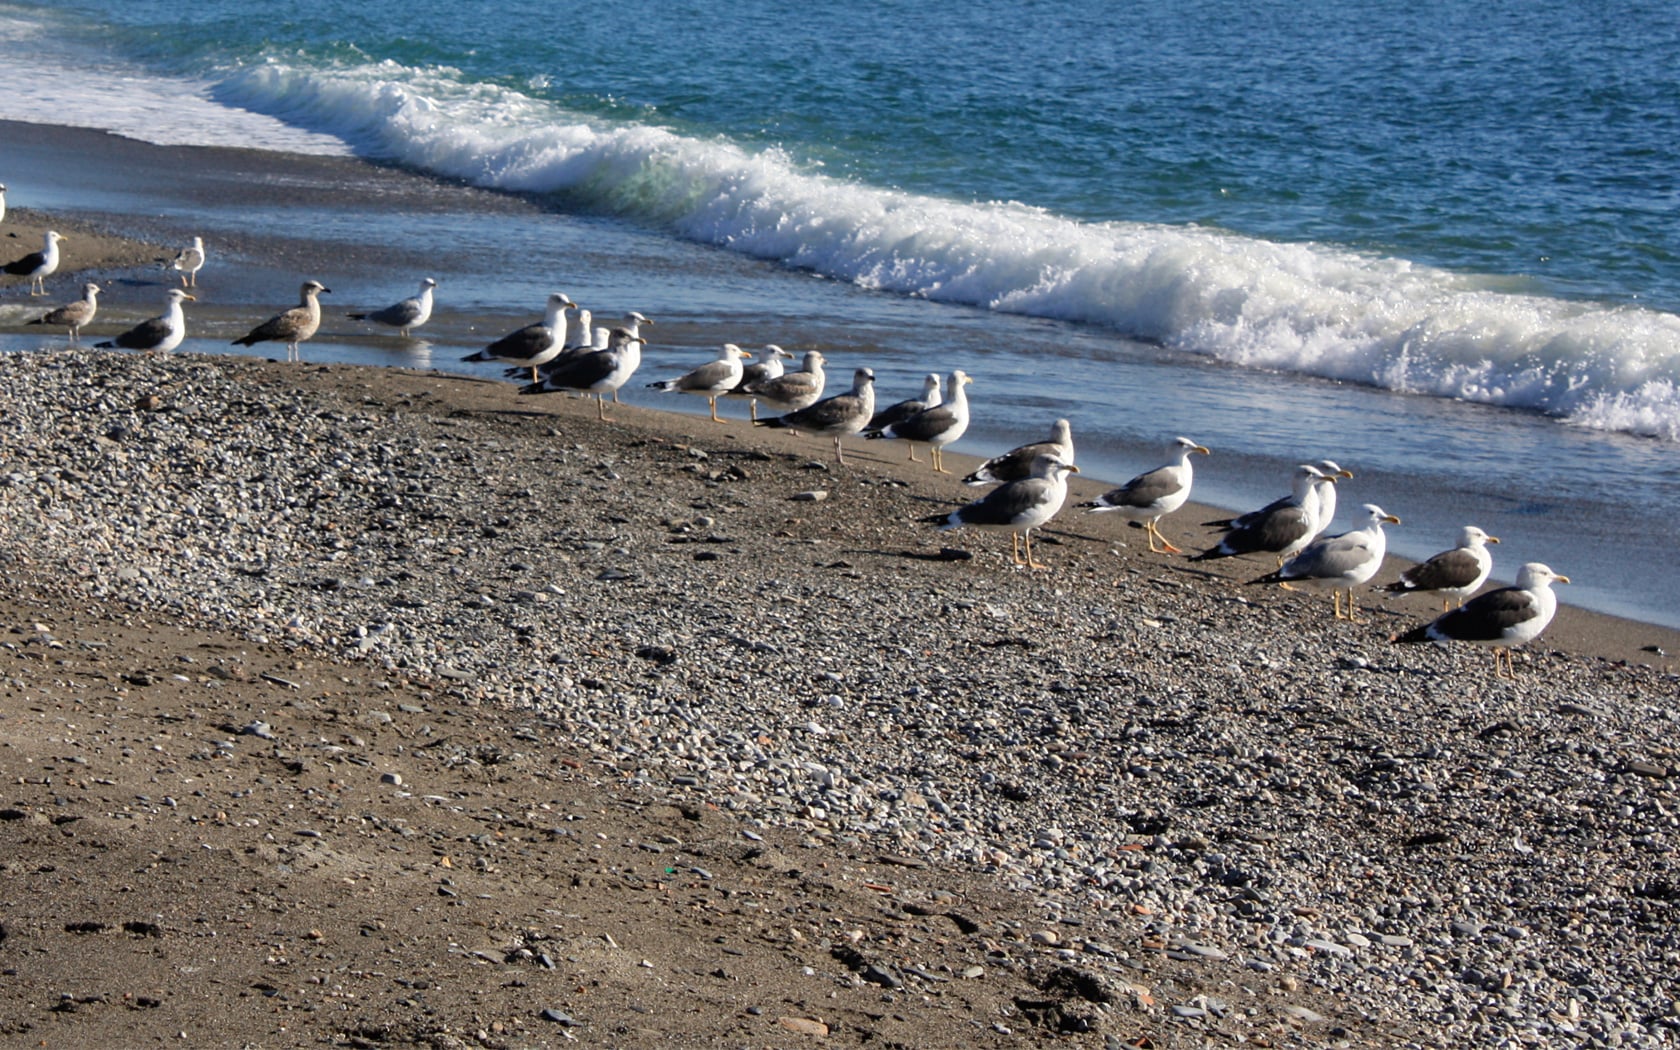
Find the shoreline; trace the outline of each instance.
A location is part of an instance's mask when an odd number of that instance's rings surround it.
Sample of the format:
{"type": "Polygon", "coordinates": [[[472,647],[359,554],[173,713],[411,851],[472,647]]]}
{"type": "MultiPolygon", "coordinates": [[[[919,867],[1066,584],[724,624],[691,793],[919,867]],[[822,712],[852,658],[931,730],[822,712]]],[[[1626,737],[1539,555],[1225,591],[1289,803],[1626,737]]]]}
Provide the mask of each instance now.
{"type": "MultiPolygon", "coordinates": [[[[1680,650],[1680,630],[1587,609],[1570,604],[1566,587],[1561,588],[1558,615],[1539,643],[1562,651],[1669,669],[1680,650]]],[[[6,232],[27,243],[53,223],[78,235],[67,243],[56,290],[73,281],[79,289],[83,277],[132,282],[167,256],[159,245],[103,231],[92,223],[13,208],[8,211],[6,232]]],[[[1077,512],[1075,507],[1125,480],[1072,476],[1067,505],[1044,532],[1129,548],[1143,534],[1116,520],[1077,512]]],[[[1428,620],[1433,607],[1425,597],[1392,598],[1375,595],[1375,589],[1395,579],[1415,562],[1389,554],[1379,575],[1358,593],[1400,629],[1428,620]]],[[[1191,501],[1163,523],[1187,552],[1217,544],[1220,534],[1197,523],[1227,517],[1239,511],[1191,501]]],[[[1165,563],[1212,580],[1239,580],[1257,577],[1272,567],[1261,560],[1238,558],[1216,563],[1194,563],[1164,556],[1165,563]]],[[[897,441],[876,446],[853,437],[850,452],[877,469],[891,469],[903,478],[922,474],[912,465],[892,466],[897,441]]],[[[19,302],[14,292],[0,302],[0,323],[19,324],[28,313],[39,312],[75,296],[49,295],[32,304],[19,302]]],[[[631,411],[651,414],[659,427],[694,435],[693,414],[638,406],[631,411]]],[[[87,344],[119,331],[138,318],[114,318],[108,310],[83,332],[87,344]]],[[[514,383],[434,370],[431,375],[500,387],[507,398],[519,404],[514,383]]],[[[948,450],[954,477],[960,477],[982,463],[984,457],[948,450]]],[[[770,445],[794,439],[774,431],[751,430],[750,440],[770,445]]],[[[985,490],[952,486],[952,504],[981,496],[985,490]]],[[[1496,570],[1485,591],[1512,575],[1496,561],[1496,570]]],[[[42,329],[42,342],[52,342],[52,334],[42,329]]],[[[338,366],[343,368],[400,366],[338,366]]]]}

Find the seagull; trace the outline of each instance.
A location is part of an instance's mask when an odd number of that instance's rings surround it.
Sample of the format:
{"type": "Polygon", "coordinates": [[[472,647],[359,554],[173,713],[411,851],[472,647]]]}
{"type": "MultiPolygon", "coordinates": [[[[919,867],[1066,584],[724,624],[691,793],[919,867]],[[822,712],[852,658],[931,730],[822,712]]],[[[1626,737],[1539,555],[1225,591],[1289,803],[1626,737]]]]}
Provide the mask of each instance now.
{"type": "Polygon", "coordinates": [[[965,372],[957,370],[952,372],[948,383],[949,399],[867,435],[872,438],[895,438],[909,441],[913,460],[914,444],[919,441],[929,444],[931,465],[936,472],[950,473],[943,465],[942,452],[944,446],[960,438],[968,426],[970,413],[965,388],[972,380],[965,372]]]}
{"type": "Polygon", "coordinates": [[[566,329],[565,310],[576,305],[564,293],[556,292],[548,296],[544,318],[541,322],[528,325],[504,336],[483,349],[461,359],[466,362],[479,362],[497,360],[510,362],[524,369],[529,369],[532,383],[540,379],[538,368],[558,356],[564,346],[566,329]]]}
{"type": "Polygon", "coordinates": [[[1172,462],[1137,476],[1121,486],[1083,505],[1095,513],[1117,512],[1134,524],[1141,523],[1146,532],[1150,551],[1156,553],[1184,553],[1160,535],[1157,524],[1160,518],[1177,510],[1189,499],[1194,475],[1190,458],[1192,453],[1211,454],[1207,448],[1181,435],[1169,446],[1168,455],[1174,457],[1172,462]],[[1155,546],[1158,538],[1161,546],[1155,546]]]}
{"type": "MultiPolygon", "coordinates": [[[[632,337],[641,337],[641,325],[655,326],[655,322],[638,311],[630,311],[625,314],[618,327],[624,328],[632,337]]],[[[619,395],[617,389],[613,389],[612,396],[615,404],[619,403],[619,395]]],[[[596,348],[601,348],[598,341],[596,348]]],[[[642,340],[644,346],[647,340],[642,340]]]]}
{"type": "Polygon", "coordinates": [[[820,352],[813,350],[805,354],[800,371],[787,373],[773,379],[758,381],[746,385],[746,393],[786,412],[801,410],[815,404],[821,397],[825,386],[824,357],[820,352]]]}
{"type": "Polygon", "coordinates": [[[1340,480],[1353,478],[1354,474],[1331,460],[1325,459],[1313,464],[1325,477],[1321,480],[1315,483],[1315,492],[1318,497],[1314,533],[1315,538],[1320,535],[1333,524],[1338,500],[1336,487],[1340,480]]]}
{"type": "MultiPolygon", "coordinates": [[[[640,345],[646,341],[621,327],[610,329],[605,348],[576,354],[562,359],[544,371],[542,380],[521,388],[520,394],[537,394],[563,391],[597,394],[598,420],[607,421],[604,411],[606,394],[616,390],[626,382],[639,366],[641,358],[640,345]]],[[[597,332],[609,332],[604,327],[597,332]]]]}
{"type": "MultiPolygon", "coordinates": [[[[928,373],[924,380],[922,392],[920,396],[899,401],[876,411],[864,430],[866,436],[875,437],[885,427],[907,420],[918,413],[941,404],[942,400],[940,376],[936,373],[928,373]]],[[[914,443],[910,443],[910,461],[920,462],[914,454],[914,443]]]]}
{"type": "MultiPolygon", "coordinates": [[[[1332,523],[1337,505],[1337,491],[1334,486],[1340,479],[1351,479],[1355,475],[1331,460],[1325,459],[1312,464],[1325,477],[1314,484],[1314,512],[1313,533],[1315,537],[1332,523]]],[[[1248,512],[1235,518],[1207,522],[1203,524],[1229,529],[1233,527],[1249,527],[1265,516],[1286,506],[1293,499],[1292,495],[1278,498],[1260,509],[1248,512]]]]}
{"type": "Polygon", "coordinates": [[[28,324],[62,325],[67,327],[70,341],[73,346],[78,342],[79,329],[93,320],[97,310],[97,297],[102,290],[96,283],[88,282],[83,286],[83,298],[59,307],[36,319],[28,324]]]}
{"type": "Polygon", "coordinates": [[[317,331],[322,317],[317,295],[331,292],[318,281],[308,280],[301,285],[299,305],[270,318],[230,345],[253,346],[260,342],[273,341],[286,343],[289,361],[301,360],[299,344],[311,338],[317,331]]]}
{"type": "Polygon", "coordinates": [[[1552,583],[1571,583],[1569,577],[1556,573],[1544,563],[1530,562],[1520,569],[1515,586],[1497,589],[1472,598],[1461,607],[1445,613],[1429,623],[1392,637],[1391,642],[1409,643],[1457,641],[1494,648],[1495,675],[1515,679],[1512,649],[1537,638],[1550,623],[1556,613],[1557,599],[1551,588],[1552,583]],[[1501,673],[1501,652],[1504,668],[1507,673],[1501,673]]]}
{"type": "Polygon", "coordinates": [[[1359,624],[1352,599],[1353,589],[1371,579],[1379,569],[1386,552],[1386,537],[1383,524],[1400,524],[1400,519],[1374,504],[1364,504],[1368,522],[1364,527],[1313,541],[1277,570],[1249,582],[1254,584],[1271,583],[1291,583],[1315,589],[1331,590],[1335,617],[1359,624]],[[1343,616],[1341,600],[1346,593],[1347,613],[1343,616]]]}
{"type": "MultiPolygon", "coordinates": [[[[859,368],[854,373],[853,384],[849,392],[824,399],[782,416],[754,421],[754,425],[776,428],[788,428],[818,436],[829,436],[833,438],[837,462],[843,466],[842,437],[862,430],[874,413],[874,372],[868,368],[859,368]]],[[[811,355],[807,354],[808,365],[811,355]]]]}
{"type": "Polygon", "coordinates": [[[1074,449],[1069,420],[1059,419],[1053,424],[1050,440],[1022,445],[985,462],[977,470],[963,478],[963,483],[972,486],[1008,482],[1029,476],[1036,457],[1048,452],[1069,463],[1074,462],[1074,449]]]}
{"type": "Polygon", "coordinates": [[[763,360],[744,368],[740,382],[724,395],[732,397],[745,397],[749,399],[751,419],[756,421],[758,397],[746,389],[749,385],[778,378],[784,374],[783,358],[792,360],[793,354],[774,344],[769,344],[765,347],[763,360]]]}
{"type": "Polygon", "coordinates": [[[192,244],[178,252],[171,261],[166,264],[166,268],[177,271],[181,274],[182,287],[196,287],[196,275],[206,261],[206,255],[202,237],[194,236],[192,244]]]}
{"type": "Polygon", "coordinates": [[[29,254],[4,265],[4,273],[16,276],[28,276],[31,281],[30,296],[45,295],[44,280],[55,272],[59,264],[59,243],[66,239],[56,232],[48,230],[43,236],[43,250],[29,254]]]}
{"type": "Polygon", "coordinates": [[[0,184],[0,221],[3,221],[6,213],[6,205],[5,196],[7,189],[5,185],[0,184]]]}
{"type": "Polygon", "coordinates": [[[1225,522],[1211,522],[1207,524],[1228,526],[1228,530],[1218,545],[1195,556],[1193,560],[1207,560],[1252,553],[1270,553],[1277,556],[1279,565],[1306,546],[1315,534],[1318,495],[1315,485],[1326,476],[1314,465],[1302,464],[1295,469],[1291,495],[1259,510],[1225,522]]]}
{"type": "Polygon", "coordinates": [[[575,306],[576,314],[576,325],[568,327],[568,336],[562,349],[562,356],[575,352],[586,352],[594,350],[593,341],[594,337],[592,312],[586,308],[575,306]]]}
{"type": "Polygon", "coordinates": [[[1047,567],[1033,560],[1030,535],[1031,531],[1047,523],[1060,509],[1066,499],[1068,473],[1079,473],[1078,467],[1047,452],[1036,457],[1030,476],[1002,484],[981,498],[945,515],[935,515],[922,520],[930,522],[943,522],[942,531],[967,526],[1011,530],[1014,563],[1038,570],[1047,567]],[[1021,558],[1021,539],[1025,537],[1026,559],[1021,558]]]}
{"type": "Polygon", "coordinates": [[[149,352],[168,353],[177,348],[185,339],[184,301],[196,301],[195,297],[182,289],[172,288],[166,292],[166,306],[164,314],[149,319],[131,328],[112,339],[96,344],[97,348],[121,348],[149,352]]]}
{"type": "Polygon", "coordinates": [[[649,383],[648,387],[659,390],[694,394],[708,397],[712,421],[726,423],[716,414],[716,401],[719,396],[735,388],[740,382],[744,369],[742,360],[753,356],[734,343],[726,343],[722,347],[717,358],[674,379],[649,383]]]}
{"type": "Polygon", "coordinates": [[[429,277],[421,280],[418,291],[416,295],[374,312],[348,314],[349,319],[370,321],[399,329],[399,337],[408,338],[412,330],[424,324],[429,320],[433,305],[433,293],[438,281],[429,277]]]}
{"type": "Polygon", "coordinates": [[[1459,606],[1485,582],[1491,572],[1492,558],[1485,544],[1499,544],[1499,539],[1472,525],[1463,527],[1456,548],[1435,554],[1426,561],[1403,572],[1399,579],[1383,588],[1390,593],[1434,592],[1442,595],[1442,612],[1448,611],[1449,599],[1457,597],[1459,606]]]}

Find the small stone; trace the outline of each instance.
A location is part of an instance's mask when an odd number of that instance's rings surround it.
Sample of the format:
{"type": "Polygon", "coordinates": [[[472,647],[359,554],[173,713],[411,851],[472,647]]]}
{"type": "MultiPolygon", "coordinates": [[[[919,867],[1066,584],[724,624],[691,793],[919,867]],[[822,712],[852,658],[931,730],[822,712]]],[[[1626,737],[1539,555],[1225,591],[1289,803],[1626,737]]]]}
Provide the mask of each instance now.
{"type": "Polygon", "coordinates": [[[404,781],[400,774],[392,772],[386,772],[381,775],[380,780],[382,784],[394,786],[401,786],[404,781]]]}
{"type": "Polygon", "coordinates": [[[777,1023],[782,1027],[790,1031],[800,1034],[814,1036],[825,1036],[829,1034],[829,1026],[819,1021],[802,1017],[782,1016],[777,1018],[777,1023]]]}
{"type": "Polygon", "coordinates": [[[797,493],[789,497],[791,501],[800,502],[820,502],[825,501],[828,497],[828,492],[825,490],[809,490],[797,493]]]}

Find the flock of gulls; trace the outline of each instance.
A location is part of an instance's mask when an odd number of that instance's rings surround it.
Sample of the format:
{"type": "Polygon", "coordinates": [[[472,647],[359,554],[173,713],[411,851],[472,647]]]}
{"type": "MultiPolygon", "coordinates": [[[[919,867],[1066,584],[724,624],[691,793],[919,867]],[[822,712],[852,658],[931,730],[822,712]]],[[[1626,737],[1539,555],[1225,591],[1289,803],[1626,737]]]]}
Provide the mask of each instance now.
{"type": "MultiPolygon", "coordinates": [[[[857,367],[848,390],[828,395],[823,353],[806,351],[797,370],[786,369],[794,355],[776,345],[765,346],[761,359],[729,342],[714,359],[683,374],[645,384],[652,389],[706,397],[715,423],[719,398],[747,399],[753,426],[782,428],[832,440],[835,460],[844,466],[844,437],[904,441],[911,462],[925,445],[932,470],[948,474],[942,451],[962,436],[969,424],[968,374],[926,375],[920,395],[877,408],[874,371],[857,367]],[[781,414],[760,418],[760,404],[781,414]]],[[[1337,508],[1336,484],[1354,475],[1330,460],[1296,466],[1289,493],[1250,513],[1207,523],[1223,530],[1218,543],[1192,557],[1198,562],[1252,555],[1275,558],[1275,569],[1249,582],[1330,593],[1334,617],[1358,623],[1353,593],[1377,575],[1387,550],[1384,526],[1401,521],[1375,504],[1363,504],[1363,525],[1328,535],[1337,508]]],[[[1500,541],[1476,526],[1465,526],[1456,545],[1407,570],[1385,591],[1439,595],[1443,612],[1430,622],[1391,637],[1397,643],[1458,642],[1492,648],[1496,675],[1514,677],[1511,650],[1538,637],[1555,616],[1557,600],[1550,586],[1570,581],[1539,562],[1522,565],[1514,585],[1475,595],[1492,573],[1489,545],[1500,541]]],[[[522,395],[558,393],[595,397],[598,419],[641,365],[642,329],[655,323],[637,311],[626,312],[615,324],[595,326],[591,312],[557,291],[548,297],[544,318],[509,333],[462,360],[504,363],[522,395]]],[[[989,460],[961,480],[968,486],[993,486],[982,498],[923,520],[947,530],[968,527],[1009,532],[1015,564],[1043,570],[1033,554],[1032,534],[1056,517],[1066,501],[1069,475],[1077,472],[1070,423],[1060,418],[1046,440],[1028,443],[989,460]]],[[[1160,521],[1189,502],[1193,481],[1192,456],[1210,454],[1208,447],[1180,436],[1168,446],[1165,463],[1080,506],[1089,513],[1116,514],[1144,531],[1153,554],[1184,554],[1161,532],[1160,521]]],[[[163,312],[95,346],[163,354],[178,348],[186,336],[184,309],[208,256],[198,237],[163,265],[181,281],[166,292],[163,312]]],[[[265,320],[231,345],[282,342],[291,361],[320,327],[323,284],[310,279],[301,285],[298,304],[265,320]]],[[[415,295],[378,311],[346,315],[408,334],[431,319],[436,281],[426,277],[415,295]]],[[[30,281],[30,296],[45,295],[44,280],[58,270],[61,234],[48,230],[41,250],[4,264],[4,273],[30,281]]],[[[80,297],[28,322],[65,329],[73,346],[98,310],[99,284],[87,282],[80,297]]],[[[0,184],[0,220],[5,216],[5,187],[0,184]]]]}

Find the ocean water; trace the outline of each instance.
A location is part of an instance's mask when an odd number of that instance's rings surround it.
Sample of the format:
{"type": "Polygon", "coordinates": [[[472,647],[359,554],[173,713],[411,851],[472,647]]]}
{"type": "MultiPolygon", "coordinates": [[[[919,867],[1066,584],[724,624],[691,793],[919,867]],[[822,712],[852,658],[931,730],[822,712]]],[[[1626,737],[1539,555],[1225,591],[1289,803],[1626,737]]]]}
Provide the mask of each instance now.
{"type": "MultiPolygon", "coordinates": [[[[48,5],[0,3],[0,117],[102,127],[161,144],[212,144],[363,157],[542,200],[556,219],[519,248],[519,258],[590,259],[587,281],[567,279],[573,296],[695,315],[777,342],[772,319],[796,317],[878,368],[883,396],[908,396],[924,371],[969,370],[979,419],[961,448],[981,453],[1037,437],[1060,414],[1075,420],[1083,465],[1117,481],[1156,464],[1164,441],[1183,432],[1217,449],[1198,474],[1198,498],[1241,509],[1280,493],[1293,463],[1330,455],[1359,472],[1342,505],[1376,501],[1407,519],[1391,546],[1415,558],[1445,546],[1467,520],[1505,537],[1496,562],[1507,579],[1522,560],[1546,560],[1577,579],[1570,600],[1680,627],[1672,552],[1680,506],[1680,15],[1680,8],[1647,2],[1422,5],[1321,0],[1281,5],[972,2],[953,9],[792,3],[552,5],[321,0],[314,4],[86,0],[48,5]]],[[[454,294],[540,301],[547,274],[503,274],[454,294]]],[[[699,346],[651,354],[647,370],[692,363],[699,346]]],[[[424,252],[429,234],[395,222],[379,232],[424,252]]]]}

